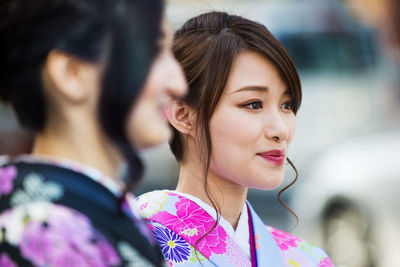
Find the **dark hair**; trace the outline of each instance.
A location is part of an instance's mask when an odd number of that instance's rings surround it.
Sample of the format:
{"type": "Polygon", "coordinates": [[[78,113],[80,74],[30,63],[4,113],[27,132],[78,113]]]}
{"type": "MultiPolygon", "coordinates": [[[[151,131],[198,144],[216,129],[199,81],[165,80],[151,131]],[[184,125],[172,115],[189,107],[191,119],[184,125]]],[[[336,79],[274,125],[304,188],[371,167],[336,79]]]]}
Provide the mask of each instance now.
{"type": "Polygon", "coordinates": [[[158,51],[158,40],[161,35],[162,0],[42,0],[38,1],[22,0],[2,0],[0,6],[0,98],[12,104],[21,124],[34,133],[41,131],[46,124],[47,114],[46,96],[44,95],[41,74],[42,67],[50,51],[59,50],[87,61],[95,63],[100,61],[105,62],[105,68],[102,78],[102,89],[98,109],[99,120],[105,132],[124,154],[131,167],[131,183],[137,181],[142,175],[142,165],[134,150],[128,141],[125,124],[130,110],[144,83],[149,67],[158,51]]]}
{"type": "MultiPolygon", "coordinates": [[[[222,12],[211,12],[200,15],[189,20],[175,33],[174,39],[173,50],[177,60],[181,63],[189,85],[189,92],[182,101],[192,107],[197,113],[196,127],[200,137],[197,141],[201,159],[204,164],[205,184],[205,190],[214,208],[218,211],[218,206],[210,195],[207,186],[207,175],[210,163],[210,156],[212,147],[209,128],[209,123],[225,87],[235,58],[241,51],[250,51],[255,52],[263,56],[275,65],[287,86],[294,105],[293,109],[295,114],[300,106],[302,96],[300,79],[294,63],[286,50],[282,45],[269,31],[266,27],[258,23],[239,16],[232,15],[222,12]]],[[[184,154],[182,140],[178,131],[174,129],[175,135],[170,144],[171,149],[178,161],[182,161],[184,154]]],[[[278,195],[279,201],[287,208],[286,204],[280,199],[281,191],[278,195]]],[[[292,185],[297,178],[297,170],[296,175],[292,185]]],[[[289,209],[292,214],[296,215],[289,209]]],[[[288,160],[293,167],[292,163],[288,160]]]]}

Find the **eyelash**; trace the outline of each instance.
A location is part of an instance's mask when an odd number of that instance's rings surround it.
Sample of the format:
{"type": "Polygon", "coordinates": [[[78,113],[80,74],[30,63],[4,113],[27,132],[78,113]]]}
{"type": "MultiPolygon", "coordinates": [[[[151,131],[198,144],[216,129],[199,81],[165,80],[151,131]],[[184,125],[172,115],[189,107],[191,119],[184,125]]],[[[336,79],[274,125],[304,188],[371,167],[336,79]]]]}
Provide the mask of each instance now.
{"type": "Polygon", "coordinates": [[[262,108],[263,106],[261,101],[253,101],[249,103],[243,105],[243,107],[245,107],[252,110],[256,110],[262,108]],[[254,107],[254,105],[259,105],[259,107],[254,107]]]}
{"type": "MultiPolygon", "coordinates": [[[[249,103],[243,105],[243,107],[245,107],[251,110],[257,110],[263,108],[263,104],[262,101],[253,101],[249,103]]],[[[292,101],[288,101],[283,104],[282,104],[281,108],[288,110],[294,111],[294,102],[292,101]]]]}
{"type": "Polygon", "coordinates": [[[287,101],[289,102],[285,102],[282,106],[283,108],[289,110],[293,111],[294,109],[294,102],[292,101],[287,101]],[[289,107],[288,108],[284,108],[285,105],[289,105],[289,107]]]}

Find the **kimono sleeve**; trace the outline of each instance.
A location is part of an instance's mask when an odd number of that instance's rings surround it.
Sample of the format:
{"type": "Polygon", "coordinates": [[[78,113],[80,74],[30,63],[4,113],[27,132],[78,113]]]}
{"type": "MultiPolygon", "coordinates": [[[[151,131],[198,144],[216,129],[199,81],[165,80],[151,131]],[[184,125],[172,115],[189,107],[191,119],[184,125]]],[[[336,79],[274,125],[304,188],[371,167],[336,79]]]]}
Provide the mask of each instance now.
{"type": "Polygon", "coordinates": [[[298,237],[291,234],[269,226],[266,226],[267,230],[271,233],[276,243],[280,250],[282,257],[284,261],[287,266],[307,266],[328,267],[332,267],[334,266],[330,259],[326,253],[323,249],[317,246],[311,244],[303,240],[298,237]]]}

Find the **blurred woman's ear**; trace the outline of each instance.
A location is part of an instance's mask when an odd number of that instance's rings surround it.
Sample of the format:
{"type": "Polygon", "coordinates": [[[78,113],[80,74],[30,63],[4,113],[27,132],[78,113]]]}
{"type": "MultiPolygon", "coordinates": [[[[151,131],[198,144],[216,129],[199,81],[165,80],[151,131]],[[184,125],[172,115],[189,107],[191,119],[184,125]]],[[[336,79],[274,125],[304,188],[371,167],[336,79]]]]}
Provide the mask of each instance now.
{"type": "Polygon", "coordinates": [[[43,78],[44,86],[48,92],[47,93],[52,97],[62,98],[66,101],[74,103],[80,103],[87,100],[94,95],[98,95],[100,84],[100,68],[95,64],[83,61],[64,52],[53,50],[48,54],[43,71],[43,78]]]}
{"type": "Polygon", "coordinates": [[[192,131],[194,127],[194,122],[195,124],[194,118],[195,118],[193,109],[186,104],[179,100],[172,99],[168,104],[165,110],[166,115],[169,122],[176,130],[185,135],[192,135],[192,131]]]}

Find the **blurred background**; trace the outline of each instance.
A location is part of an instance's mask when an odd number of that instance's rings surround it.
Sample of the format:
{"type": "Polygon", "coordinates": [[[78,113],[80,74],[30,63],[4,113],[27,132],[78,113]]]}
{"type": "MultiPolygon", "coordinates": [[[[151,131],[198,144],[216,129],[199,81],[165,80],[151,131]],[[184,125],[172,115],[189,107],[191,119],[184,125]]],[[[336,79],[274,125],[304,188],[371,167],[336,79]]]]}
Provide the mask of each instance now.
{"type": "MultiPolygon", "coordinates": [[[[293,229],[297,220],[278,203],[277,194],[280,189],[269,191],[250,190],[249,199],[266,224],[295,233],[310,242],[323,247],[329,254],[336,266],[349,267],[400,266],[400,123],[400,17],[399,0],[212,0],[168,0],[167,5],[167,16],[175,30],[190,17],[213,10],[222,10],[262,22],[285,45],[298,67],[303,87],[303,102],[297,117],[297,135],[288,154],[298,169],[299,178],[295,185],[283,193],[282,199],[291,206],[299,217],[299,224],[293,229]]],[[[143,152],[147,172],[145,178],[136,191],[137,195],[155,189],[174,188],[178,174],[178,167],[166,144],[155,149],[143,152]]],[[[0,105],[0,154],[16,154],[29,151],[30,138],[18,125],[10,108],[0,105]]],[[[296,175],[289,166],[284,184],[290,183],[296,175]]]]}

